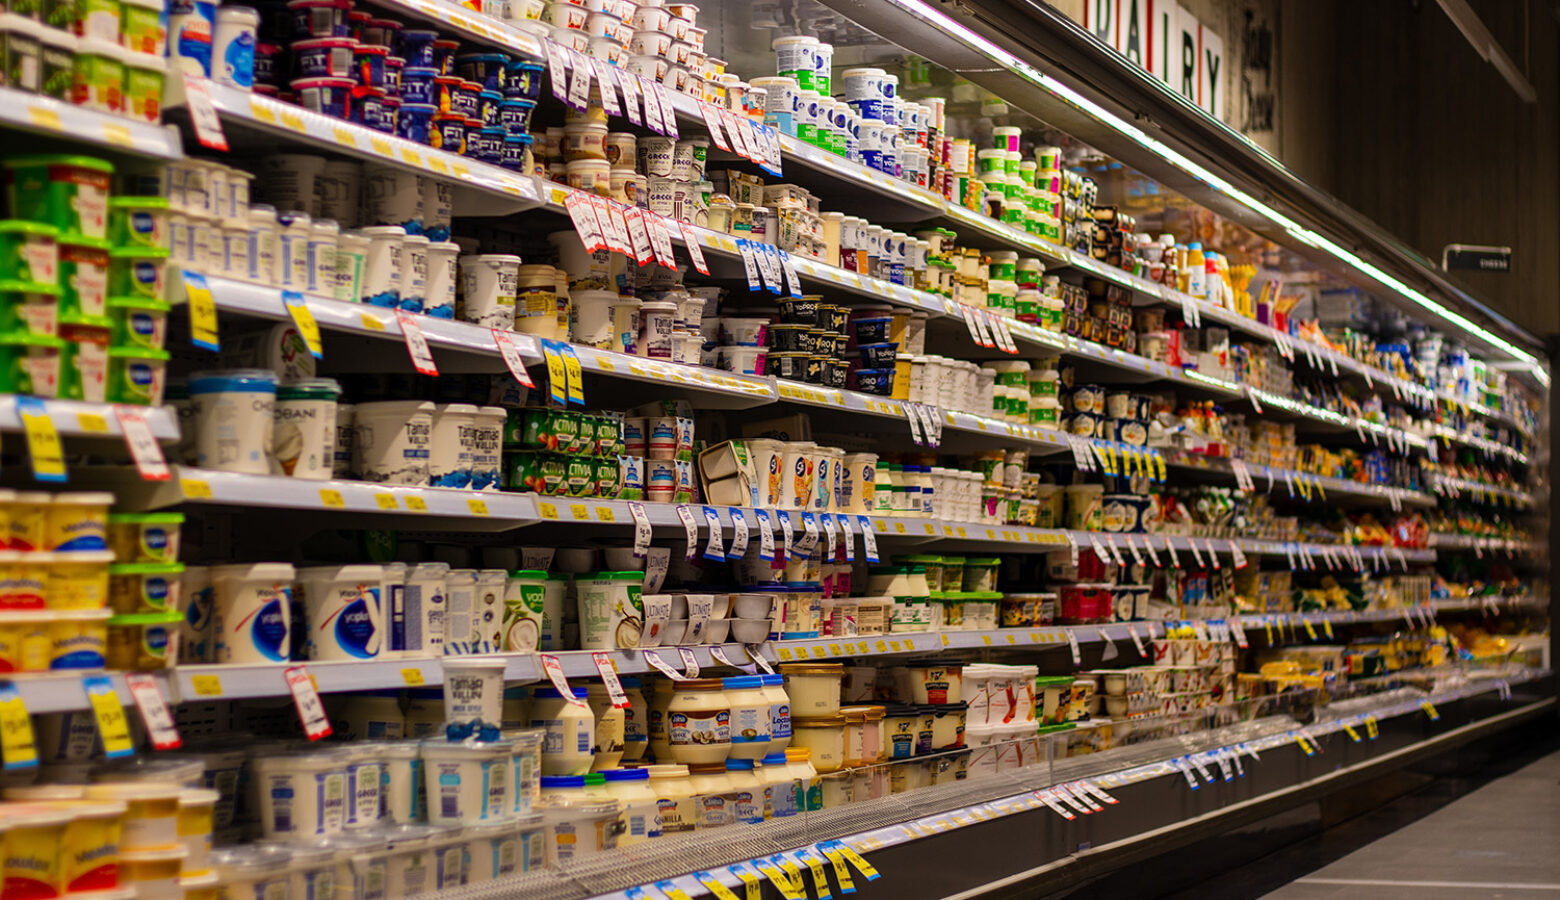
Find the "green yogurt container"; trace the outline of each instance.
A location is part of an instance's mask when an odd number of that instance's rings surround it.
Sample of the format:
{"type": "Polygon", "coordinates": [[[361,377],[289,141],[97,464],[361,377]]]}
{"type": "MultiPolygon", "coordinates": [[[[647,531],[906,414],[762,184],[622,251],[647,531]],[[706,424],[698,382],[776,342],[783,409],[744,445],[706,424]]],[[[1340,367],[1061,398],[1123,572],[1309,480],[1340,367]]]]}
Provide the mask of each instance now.
{"type": "Polygon", "coordinates": [[[55,336],[58,332],[60,288],[55,284],[9,280],[0,280],[0,334],[18,332],[41,336],[55,336]]]}
{"type": "Polygon", "coordinates": [[[165,4],[159,0],[123,0],[120,42],[127,49],[146,56],[161,58],[166,55],[167,43],[167,30],[165,4]]]}
{"type": "Polygon", "coordinates": [[[109,199],[109,238],[115,246],[165,248],[170,247],[169,232],[170,201],[162,197],[144,197],[120,196],[109,199]]]}
{"type": "Polygon", "coordinates": [[[157,299],[136,297],[111,297],[107,302],[113,329],[113,342],[115,346],[157,350],[164,350],[166,335],[166,322],[170,304],[157,299]]]}
{"type": "Polygon", "coordinates": [[[77,17],[75,32],[83,37],[113,42],[119,42],[123,20],[123,7],[120,0],[64,0],[65,5],[74,6],[77,17]]]}
{"type": "Polygon", "coordinates": [[[38,93],[63,102],[72,102],[72,92],[74,81],[76,48],[78,44],[77,38],[67,31],[45,28],[40,43],[40,68],[38,93]]]}
{"type": "Polygon", "coordinates": [[[59,229],[46,224],[21,220],[0,220],[0,279],[30,282],[54,283],[58,278],[59,249],[58,245],[59,229]]]}
{"type": "Polygon", "coordinates": [[[59,337],[23,333],[14,333],[0,337],[0,392],[56,398],[60,389],[61,355],[64,343],[59,337]]]}
{"type": "Polygon", "coordinates": [[[91,38],[82,38],[77,45],[73,98],[78,106],[117,115],[125,113],[126,52],[115,42],[91,38]]]}
{"type": "Polygon", "coordinates": [[[64,343],[61,356],[59,397],[99,403],[107,400],[108,356],[112,334],[112,322],[106,317],[63,317],[60,326],[60,337],[64,343]]]}
{"type": "Polygon", "coordinates": [[[41,85],[41,68],[40,64],[42,37],[47,29],[35,21],[16,14],[0,14],[0,85],[32,93],[40,92],[41,85]]]}
{"type": "Polygon", "coordinates": [[[109,162],[91,157],[74,155],[35,155],[9,158],[0,162],[5,178],[7,203],[15,217],[49,224],[59,229],[62,235],[82,235],[89,238],[102,239],[107,235],[107,203],[114,166],[109,162]]]}
{"type": "Polygon", "coordinates": [[[60,309],[62,314],[95,317],[106,317],[110,264],[110,243],[106,240],[97,240],[76,236],[67,236],[59,245],[59,263],[60,309]]]}
{"type": "Polygon", "coordinates": [[[126,347],[110,347],[109,354],[107,400],[111,402],[139,405],[161,405],[167,364],[170,354],[166,351],[126,347]]]}
{"type": "Polygon", "coordinates": [[[166,77],[167,65],[164,58],[138,52],[125,52],[124,112],[134,120],[157,124],[161,119],[163,89],[166,77]]]}
{"type": "Polygon", "coordinates": [[[82,5],[82,0],[42,0],[42,21],[53,30],[67,31],[76,34],[82,34],[79,30],[82,5]]]}
{"type": "Polygon", "coordinates": [[[167,273],[171,252],[165,248],[141,247],[114,247],[109,252],[110,263],[108,288],[111,296],[138,297],[161,300],[167,295],[167,273]]]}

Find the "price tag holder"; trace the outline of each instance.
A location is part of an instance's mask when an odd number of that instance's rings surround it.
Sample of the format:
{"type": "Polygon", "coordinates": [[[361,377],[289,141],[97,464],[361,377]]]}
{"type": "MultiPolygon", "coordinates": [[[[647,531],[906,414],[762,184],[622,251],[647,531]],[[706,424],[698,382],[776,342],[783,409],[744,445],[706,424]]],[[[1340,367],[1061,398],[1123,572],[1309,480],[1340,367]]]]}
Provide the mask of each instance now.
{"type": "Polygon", "coordinates": [[[439,372],[419,323],[414,315],[404,310],[396,310],[396,318],[413,365],[420,374],[437,378],[439,372]]]}
{"type": "Polygon", "coordinates": [[[199,143],[208,148],[224,152],[230,149],[211,95],[207,78],[185,72],[183,77],[186,105],[199,143]]]}
{"type": "Polygon", "coordinates": [[[170,709],[153,675],[146,673],[127,673],[125,677],[126,683],[137,706],[144,726],[155,749],[160,750],[179,749],[183,744],[170,709]]]}
{"type": "Polygon", "coordinates": [[[106,675],[92,675],[83,678],[83,685],[93,712],[106,757],[113,760],[134,755],[134,745],[130,734],[128,721],[114,685],[110,677],[106,675]]]}
{"type": "Polygon", "coordinates": [[[502,329],[494,328],[492,332],[495,343],[507,368],[511,374],[520,384],[529,389],[535,389],[535,385],[527,370],[522,356],[519,349],[514,340],[513,333],[502,329]]]}
{"type": "Polygon", "coordinates": [[[306,735],[310,741],[317,741],[329,736],[333,733],[321,700],[306,666],[299,665],[285,668],[283,674],[293,698],[295,706],[306,735]]]}
{"type": "Polygon", "coordinates": [[[163,453],[146,420],[144,408],[125,406],[115,406],[115,413],[128,450],[143,480],[152,481],[166,481],[170,479],[171,473],[163,453]]]}

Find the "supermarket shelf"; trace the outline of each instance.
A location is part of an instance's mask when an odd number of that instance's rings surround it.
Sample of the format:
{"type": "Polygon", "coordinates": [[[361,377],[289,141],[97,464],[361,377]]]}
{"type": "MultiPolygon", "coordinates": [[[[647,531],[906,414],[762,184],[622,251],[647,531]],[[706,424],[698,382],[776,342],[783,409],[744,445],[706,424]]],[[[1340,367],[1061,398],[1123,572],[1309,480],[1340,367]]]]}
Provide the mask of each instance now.
{"type": "MultiPolygon", "coordinates": [[[[721,407],[760,405],[776,398],[773,380],[735,374],[707,368],[648,359],[572,344],[584,371],[622,379],[676,386],[686,393],[719,401],[721,407]]],[[[323,330],[400,341],[405,339],[394,312],[384,308],[308,295],[304,296],[310,311],[323,330]]],[[[482,355],[492,358],[494,371],[502,371],[501,355],[490,329],[465,322],[419,315],[415,318],[431,348],[482,355]]],[[[281,290],[222,277],[206,276],[218,309],[285,321],[290,318],[281,290]]],[[[528,365],[540,365],[544,358],[536,338],[518,332],[511,338],[528,365]]],[[[324,351],[330,353],[328,339],[324,351]]]]}
{"type": "Polygon", "coordinates": [[[1471,500],[1475,502],[1516,507],[1532,507],[1537,500],[1532,493],[1489,485],[1465,479],[1436,474],[1431,474],[1432,487],[1440,494],[1451,499],[1460,500],[1471,500]]]}
{"type": "MultiPolygon", "coordinates": [[[[508,215],[538,205],[534,178],[419,144],[346,121],[314,113],[299,106],[211,82],[209,89],[216,111],[225,122],[327,151],[387,164],[451,182],[457,187],[456,203],[465,215],[482,216],[508,215]]],[[[182,85],[170,84],[169,107],[183,107],[182,85]]]]}
{"type": "MultiPolygon", "coordinates": [[[[58,434],[64,437],[123,438],[123,434],[115,412],[116,404],[54,399],[44,399],[42,402],[58,434]]],[[[170,442],[178,440],[178,427],[175,414],[170,407],[147,407],[131,406],[125,408],[143,411],[154,437],[161,441],[170,442]]],[[[0,393],[0,432],[17,433],[23,431],[15,395],[0,393]]]]}
{"type": "Polygon", "coordinates": [[[1540,555],[1548,553],[1548,545],[1538,541],[1528,541],[1480,536],[1439,533],[1431,534],[1429,545],[1434,548],[1464,550],[1476,550],[1482,552],[1492,552],[1502,551],[1508,554],[1540,555]]]}
{"type": "MultiPolygon", "coordinates": [[[[1265,479],[1265,492],[1270,493],[1287,486],[1290,496],[1326,502],[1330,494],[1373,499],[1395,505],[1435,506],[1436,497],[1420,491],[1380,485],[1373,485],[1247,462],[1247,467],[1254,481],[1265,479]]],[[[1161,453],[1170,467],[1215,474],[1234,479],[1233,459],[1179,451],[1168,450],[1161,453]]]]}
{"type": "Polygon", "coordinates": [[[552,873],[497,885],[474,896],[486,900],[521,890],[566,899],[616,900],[639,894],[703,896],[712,892],[702,881],[713,878],[727,889],[742,890],[741,873],[753,878],[760,866],[796,866],[805,872],[807,854],[817,859],[841,844],[868,857],[881,876],[870,881],[850,868],[859,896],[922,900],[945,896],[1039,896],[1279,811],[1544,713],[1556,702],[1522,689],[1548,674],[1534,669],[1440,691],[1423,698],[1440,709],[1433,722],[1419,701],[1381,702],[1362,713],[1304,726],[1278,719],[1076,757],[927,789],[911,798],[901,795],[808,815],[805,822],[776,821],[745,829],[739,845],[712,835],[678,843],[678,853],[648,854],[630,866],[601,866],[573,872],[571,881],[552,873]],[[1074,797],[1104,789],[1110,806],[1090,800],[1068,813],[1059,796],[1064,786],[1074,797]],[[949,868],[945,860],[957,857],[966,864],[949,868]]]}
{"type": "Polygon", "coordinates": [[[1447,426],[1438,424],[1434,427],[1433,437],[1447,443],[1457,443],[1481,450],[1487,456],[1501,456],[1513,462],[1526,465],[1530,460],[1529,456],[1516,448],[1481,437],[1469,434],[1447,426]]]}
{"type": "Polygon", "coordinates": [[[468,41],[484,42],[505,48],[507,52],[520,54],[532,60],[545,61],[545,50],[536,36],[509,25],[504,21],[445,0],[375,0],[375,5],[400,14],[412,16],[437,25],[443,30],[448,30],[468,41]]]}
{"type": "Polygon", "coordinates": [[[108,151],[160,159],[178,159],[184,156],[178,130],[92,110],[46,97],[10,88],[0,88],[0,125],[23,130],[63,140],[89,143],[108,151]]]}

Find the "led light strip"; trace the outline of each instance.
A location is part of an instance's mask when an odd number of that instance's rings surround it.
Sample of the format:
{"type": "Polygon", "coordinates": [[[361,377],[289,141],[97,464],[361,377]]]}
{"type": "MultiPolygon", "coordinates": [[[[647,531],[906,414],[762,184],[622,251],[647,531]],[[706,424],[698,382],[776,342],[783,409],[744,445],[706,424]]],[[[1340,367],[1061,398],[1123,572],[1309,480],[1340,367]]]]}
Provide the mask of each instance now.
{"type": "Polygon", "coordinates": [[[1538,380],[1548,389],[1550,383],[1549,373],[1537,357],[1471,321],[1466,317],[1438,303],[1372,264],[1269,207],[1194,161],[1105,109],[1062,82],[1040,71],[944,13],[919,0],[889,0],[894,4],[962,41],[967,45],[1131,139],[1181,170],[1228,196],[1282,228],[1294,239],[1325,252],[1396,292],[1406,299],[1527,365],[1538,380]]]}

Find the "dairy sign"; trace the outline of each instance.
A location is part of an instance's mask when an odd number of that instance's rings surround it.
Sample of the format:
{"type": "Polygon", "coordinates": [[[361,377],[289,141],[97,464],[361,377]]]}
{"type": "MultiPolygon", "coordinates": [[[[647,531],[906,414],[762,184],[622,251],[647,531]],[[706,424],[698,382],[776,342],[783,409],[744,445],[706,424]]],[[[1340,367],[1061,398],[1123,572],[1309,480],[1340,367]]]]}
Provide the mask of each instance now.
{"type": "Polygon", "coordinates": [[[1134,63],[1150,72],[1172,90],[1221,121],[1226,119],[1228,74],[1226,70],[1223,39],[1173,0],[1083,0],[1082,24],[1100,40],[1134,63]]]}

